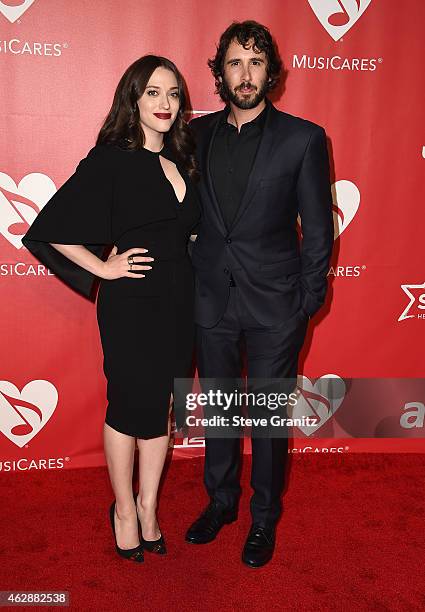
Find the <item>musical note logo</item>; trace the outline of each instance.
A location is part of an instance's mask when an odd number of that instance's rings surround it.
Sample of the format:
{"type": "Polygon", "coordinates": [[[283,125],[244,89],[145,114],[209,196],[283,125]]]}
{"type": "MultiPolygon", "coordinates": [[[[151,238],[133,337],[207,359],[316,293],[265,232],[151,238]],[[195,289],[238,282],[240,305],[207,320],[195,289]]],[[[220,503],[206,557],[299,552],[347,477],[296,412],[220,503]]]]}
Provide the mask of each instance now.
{"type": "Polygon", "coordinates": [[[42,418],[42,413],[40,409],[35,405],[25,401],[21,399],[17,399],[9,396],[3,392],[3,397],[8,401],[10,405],[24,422],[23,424],[16,425],[11,429],[11,433],[18,436],[27,435],[34,430],[33,426],[31,425],[22,412],[22,408],[28,409],[36,413],[39,418],[41,424],[42,418]]]}
{"type": "MultiPolygon", "coordinates": [[[[337,0],[337,1],[341,8],[341,11],[336,12],[331,14],[328,18],[328,23],[334,26],[342,26],[347,24],[351,20],[341,0],[337,0]]],[[[358,7],[359,9],[359,4],[358,7]]]]}
{"type": "Polygon", "coordinates": [[[12,442],[21,448],[27,444],[44,427],[51,417],[57,405],[58,399],[58,392],[53,384],[45,380],[34,380],[26,384],[21,391],[11,382],[3,380],[0,384],[0,431],[12,442]]]}
{"type": "Polygon", "coordinates": [[[7,173],[0,172],[0,233],[17,249],[23,248],[21,239],[35,219],[42,208],[53,195],[56,191],[56,187],[53,181],[46,175],[39,173],[32,173],[24,176],[18,185],[7,173]]]}
{"type": "Polygon", "coordinates": [[[323,2],[323,0],[308,0],[309,3],[317,18],[325,29],[335,41],[339,40],[357,22],[371,2],[373,0],[328,0],[328,2],[323,2]]]}
{"type": "Polygon", "coordinates": [[[8,191],[0,186],[0,191],[10,204],[15,212],[16,212],[22,220],[20,222],[12,223],[8,228],[9,233],[13,235],[18,235],[23,236],[28,230],[30,225],[24,217],[17,206],[17,204],[29,206],[37,215],[39,211],[38,207],[30,200],[18,194],[14,194],[8,191]]]}

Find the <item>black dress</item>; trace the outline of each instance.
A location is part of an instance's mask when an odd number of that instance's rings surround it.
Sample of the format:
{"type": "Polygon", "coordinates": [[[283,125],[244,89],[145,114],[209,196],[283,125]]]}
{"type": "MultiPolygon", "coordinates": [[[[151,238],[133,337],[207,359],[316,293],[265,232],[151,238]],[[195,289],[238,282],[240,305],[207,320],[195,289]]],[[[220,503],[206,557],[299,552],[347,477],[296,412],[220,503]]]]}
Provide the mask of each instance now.
{"type": "Polygon", "coordinates": [[[148,150],[130,151],[114,146],[97,145],[80,164],[75,173],[58,191],[41,211],[22,241],[33,254],[72,287],[90,299],[94,299],[95,277],[61,254],[47,243],[82,244],[92,252],[101,257],[107,245],[116,245],[119,253],[135,247],[144,247],[153,258],[152,270],[138,272],[146,277],[135,279],[125,277],[114,280],[101,280],[97,302],[97,315],[104,357],[104,371],[108,382],[106,423],[119,432],[141,438],[154,438],[167,433],[169,403],[174,378],[184,378],[190,375],[194,334],[193,311],[194,283],[191,263],[186,249],[191,231],[199,221],[200,211],[195,188],[181,166],[177,165],[186,185],[186,192],[182,203],[178,202],[174,189],[162,170],[159,155],[176,162],[166,148],[159,154],[148,150]]]}

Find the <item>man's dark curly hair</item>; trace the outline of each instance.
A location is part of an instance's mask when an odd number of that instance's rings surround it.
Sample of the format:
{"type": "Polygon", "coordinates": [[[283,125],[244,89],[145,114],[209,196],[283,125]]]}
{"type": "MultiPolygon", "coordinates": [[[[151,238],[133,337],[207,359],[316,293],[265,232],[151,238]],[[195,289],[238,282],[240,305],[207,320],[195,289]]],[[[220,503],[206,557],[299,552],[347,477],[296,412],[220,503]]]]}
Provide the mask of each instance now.
{"type": "Polygon", "coordinates": [[[264,52],[267,59],[267,74],[268,80],[266,92],[268,92],[275,88],[279,80],[282,67],[282,62],[280,58],[275,44],[268,28],[251,19],[243,22],[233,22],[224,32],[220,38],[215,57],[208,60],[208,65],[215,79],[216,93],[218,93],[223,101],[227,102],[227,98],[223,90],[219,77],[223,78],[224,68],[224,61],[226,53],[232,41],[235,40],[246,49],[249,48],[250,41],[253,41],[253,49],[257,52],[264,52]]]}

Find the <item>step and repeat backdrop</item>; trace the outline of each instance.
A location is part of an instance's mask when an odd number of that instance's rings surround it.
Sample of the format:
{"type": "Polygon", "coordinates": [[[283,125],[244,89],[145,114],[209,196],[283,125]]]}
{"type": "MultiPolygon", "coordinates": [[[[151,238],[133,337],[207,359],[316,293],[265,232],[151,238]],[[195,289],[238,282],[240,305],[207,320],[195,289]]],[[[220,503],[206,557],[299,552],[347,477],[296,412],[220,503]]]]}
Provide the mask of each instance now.
{"type": "MultiPolygon", "coordinates": [[[[172,58],[186,78],[194,116],[222,108],[207,63],[223,30],[234,20],[254,19],[271,28],[285,65],[285,76],[271,100],[279,109],[321,124],[327,130],[334,198],[335,246],[329,277],[328,303],[312,321],[300,364],[300,398],[319,421],[313,433],[297,429],[289,452],[425,451],[423,435],[425,404],[424,386],[416,383],[424,374],[425,300],[424,240],[424,160],[423,106],[425,87],[423,75],[425,4],[420,0],[290,0],[216,0],[214,6],[194,0],[122,0],[0,0],[0,297],[0,465],[3,472],[103,465],[102,428],[106,406],[106,384],[94,305],[68,288],[22,246],[21,239],[34,218],[93,145],[119,79],[128,65],[147,52],[172,58]],[[330,381],[340,381],[338,397],[333,396],[330,381]],[[346,401],[352,419],[339,418],[346,401]],[[356,427],[353,415],[360,414],[363,426],[356,427]]],[[[191,436],[175,441],[175,458],[203,454],[203,438],[191,436]]]]}

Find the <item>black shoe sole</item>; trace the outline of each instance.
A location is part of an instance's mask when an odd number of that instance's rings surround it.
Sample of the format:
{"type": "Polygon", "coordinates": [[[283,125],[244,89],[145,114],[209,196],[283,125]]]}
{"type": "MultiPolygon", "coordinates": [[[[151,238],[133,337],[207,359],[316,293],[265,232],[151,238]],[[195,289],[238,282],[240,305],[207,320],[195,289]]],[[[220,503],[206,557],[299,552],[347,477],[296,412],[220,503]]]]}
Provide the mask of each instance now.
{"type": "Polygon", "coordinates": [[[269,563],[272,559],[273,558],[274,550],[273,550],[271,555],[269,559],[268,559],[263,562],[257,562],[249,561],[245,559],[243,553],[241,559],[244,565],[248,566],[246,567],[254,568],[254,569],[262,567],[269,563]]]}
{"type": "Polygon", "coordinates": [[[254,564],[250,562],[248,562],[243,559],[242,560],[243,564],[247,567],[254,569],[257,569],[263,567],[268,564],[271,560],[272,559],[270,559],[263,563],[258,564],[254,564]]]}

